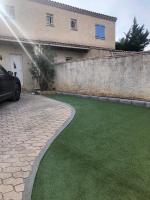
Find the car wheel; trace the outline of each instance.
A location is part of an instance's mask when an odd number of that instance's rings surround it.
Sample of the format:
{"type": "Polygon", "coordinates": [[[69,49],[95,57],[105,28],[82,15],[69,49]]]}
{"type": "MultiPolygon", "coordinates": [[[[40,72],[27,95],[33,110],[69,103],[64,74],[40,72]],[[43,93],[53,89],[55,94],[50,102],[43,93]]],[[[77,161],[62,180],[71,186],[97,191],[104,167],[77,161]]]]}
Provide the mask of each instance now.
{"type": "Polygon", "coordinates": [[[16,83],[14,93],[12,99],[14,101],[18,101],[20,99],[21,89],[18,83],[17,85],[16,83]]]}

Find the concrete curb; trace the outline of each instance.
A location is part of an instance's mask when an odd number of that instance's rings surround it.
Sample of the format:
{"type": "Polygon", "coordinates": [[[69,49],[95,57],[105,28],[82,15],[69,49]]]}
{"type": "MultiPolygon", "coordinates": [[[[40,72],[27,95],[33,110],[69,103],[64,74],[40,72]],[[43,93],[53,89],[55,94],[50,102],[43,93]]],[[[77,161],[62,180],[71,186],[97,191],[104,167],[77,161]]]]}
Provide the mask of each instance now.
{"type": "MultiPolygon", "coordinates": [[[[66,121],[56,132],[49,140],[38,156],[34,162],[33,167],[32,165],[32,170],[29,177],[25,180],[25,189],[23,193],[23,198],[21,199],[26,200],[31,200],[32,192],[35,179],[38,169],[39,166],[42,159],[49,148],[50,146],[53,142],[61,133],[66,127],[70,124],[74,117],[76,112],[74,108],[70,105],[66,103],[62,102],[61,103],[66,105],[67,106],[71,108],[71,114],[70,116],[66,121]]],[[[47,98],[46,96],[45,98],[47,98]]],[[[55,99],[54,101],[56,101],[55,99]]]]}
{"type": "Polygon", "coordinates": [[[127,99],[118,98],[114,97],[98,96],[93,96],[78,94],[63,92],[57,92],[55,93],[60,94],[74,96],[85,98],[90,98],[103,101],[108,101],[118,103],[126,104],[130,105],[131,104],[137,106],[141,106],[145,107],[150,108],[150,101],[139,100],[127,99]]]}

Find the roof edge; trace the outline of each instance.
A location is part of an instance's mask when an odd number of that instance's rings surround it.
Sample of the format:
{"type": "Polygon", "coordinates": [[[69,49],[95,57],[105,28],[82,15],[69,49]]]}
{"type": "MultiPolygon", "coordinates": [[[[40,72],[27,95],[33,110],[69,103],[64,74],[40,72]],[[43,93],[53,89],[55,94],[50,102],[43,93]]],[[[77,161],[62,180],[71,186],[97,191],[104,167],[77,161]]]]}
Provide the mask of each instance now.
{"type": "MultiPolygon", "coordinates": [[[[113,48],[109,48],[94,46],[81,44],[67,43],[53,41],[37,40],[31,40],[30,38],[30,40],[23,38],[19,38],[19,40],[21,43],[35,45],[41,45],[45,46],[50,45],[48,46],[54,47],[69,48],[74,49],[89,50],[95,48],[93,49],[106,50],[110,50],[108,51],[114,50],[113,48]]],[[[0,41],[5,42],[11,42],[20,43],[15,38],[10,36],[6,36],[0,35],[0,41]]]]}
{"type": "Polygon", "coordinates": [[[93,17],[102,19],[111,21],[116,22],[117,20],[117,18],[112,16],[106,15],[99,13],[91,11],[84,9],[83,9],[69,5],[61,3],[55,1],[47,0],[30,0],[30,1],[43,4],[58,8],[66,10],[73,12],[74,12],[85,15],[91,16],[93,17]]]}

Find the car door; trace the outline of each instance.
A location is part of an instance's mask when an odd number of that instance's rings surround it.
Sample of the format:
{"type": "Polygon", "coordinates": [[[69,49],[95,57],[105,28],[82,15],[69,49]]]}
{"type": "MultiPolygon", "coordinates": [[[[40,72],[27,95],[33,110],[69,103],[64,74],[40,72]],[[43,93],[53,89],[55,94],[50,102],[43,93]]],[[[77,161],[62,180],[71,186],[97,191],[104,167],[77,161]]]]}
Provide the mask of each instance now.
{"type": "Polygon", "coordinates": [[[0,96],[2,97],[11,95],[13,91],[13,80],[9,75],[5,69],[0,65],[0,96]]]}
{"type": "Polygon", "coordinates": [[[0,67],[0,96],[4,95],[5,91],[5,83],[6,85],[5,80],[5,74],[1,66],[0,67]]]}

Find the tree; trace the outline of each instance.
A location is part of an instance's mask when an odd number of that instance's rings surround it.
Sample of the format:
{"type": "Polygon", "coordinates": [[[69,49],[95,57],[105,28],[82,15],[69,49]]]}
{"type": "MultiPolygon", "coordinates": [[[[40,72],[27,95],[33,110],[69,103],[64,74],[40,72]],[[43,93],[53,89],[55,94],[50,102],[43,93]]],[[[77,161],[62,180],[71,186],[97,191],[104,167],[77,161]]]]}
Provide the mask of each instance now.
{"type": "Polygon", "coordinates": [[[125,38],[121,38],[117,43],[116,41],[116,50],[120,50],[127,51],[126,49],[126,45],[125,42],[126,44],[125,38]]]}
{"type": "Polygon", "coordinates": [[[133,51],[143,51],[146,46],[150,43],[150,39],[148,39],[149,33],[149,31],[147,30],[145,30],[145,26],[144,25],[140,26],[137,22],[136,18],[134,18],[132,27],[131,27],[126,35],[125,33],[125,37],[121,38],[118,43],[117,41],[116,43],[116,50],[133,51]]]}
{"type": "Polygon", "coordinates": [[[36,48],[38,49],[34,49],[32,53],[33,61],[31,65],[30,71],[32,75],[33,80],[36,80],[40,87],[41,92],[42,91],[45,91],[52,88],[54,81],[54,77],[55,73],[54,68],[54,56],[52,52],[47,48],[36,48]]]}

